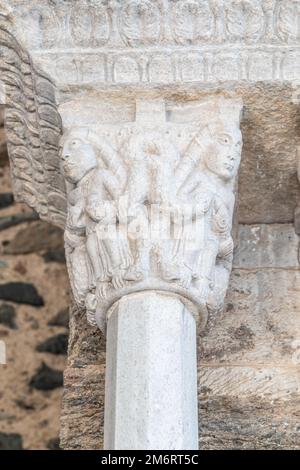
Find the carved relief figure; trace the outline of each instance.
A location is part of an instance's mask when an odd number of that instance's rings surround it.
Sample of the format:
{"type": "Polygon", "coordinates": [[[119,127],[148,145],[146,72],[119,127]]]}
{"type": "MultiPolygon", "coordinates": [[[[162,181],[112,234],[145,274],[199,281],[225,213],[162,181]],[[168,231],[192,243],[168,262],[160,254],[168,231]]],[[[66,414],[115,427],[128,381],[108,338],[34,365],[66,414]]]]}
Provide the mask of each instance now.
{"type": "Polygon", "coordinates": [[[124,184],[124,175],[117,155],[107,143],[100,141],[96,135],[87,129],[75,129],[64,137],[61,143],[62,147],[61,157],[62,161],[62,170],[69,185],[68,192],[68,213],[65,234],[65,241],[67,260],[74,297],[78,304],[84,306],[88,300],[88,311],[96,302],[96,296],[103,296],[110,281],[116,289],[123,286],[123,274],[129,266],[132,259],[127,239],[120,237],[104,237],[102,232],[99,237],[96,229],[116,224],[116,202],[124,184]]]}
{"type": "MultiPolygon", "coordinates": [[[[128,168],[128,174],[126,195],[128,196],[128,211],[130,215],[136,217],[147,217],[147,227],[151,220],[151,215],[149,211],[153,205],[158,205],[162,208],[174,203],[175,199],[175,191],[174,180],[175,170],[180,158],[179,152],[174,145],[156,131],[145,134],[141,133],[131,138],[127,160],[128,168]]],[[[149,245],[143,238],[137,238],[135,265],[126,275],[126,280],[141,280],[144,275],[149,272],[150,266],[150,250],[154,248],[153,243],[149,245]]]]}
{"type": "MultiPolygon", "coordinates": [[[[199,245],[199,249],[190,253],[193,260],[190,265],[192,269],[192,277],[195,286],[206,300],[209,294],[213,291],[223,300],[224,294],[221,290],[221,284],[227,285],[232,263],[233,245],[231,234],[231,229],[235,198],[234,197],[233,186],[240,162],[242,143],[242,137],[239,128],[233,124],[229,125],[221,119],[205,128],[198,134],[192,147],[191,151],[196,153],[193,160],[199,163],[194,170],[188,177],[178,192],[180,198],[197,206],[197,216],[205,218],[201,233],[202,239],[199,245]]],[[[186,253],[186,258],[190,255],[186,253]]]]}

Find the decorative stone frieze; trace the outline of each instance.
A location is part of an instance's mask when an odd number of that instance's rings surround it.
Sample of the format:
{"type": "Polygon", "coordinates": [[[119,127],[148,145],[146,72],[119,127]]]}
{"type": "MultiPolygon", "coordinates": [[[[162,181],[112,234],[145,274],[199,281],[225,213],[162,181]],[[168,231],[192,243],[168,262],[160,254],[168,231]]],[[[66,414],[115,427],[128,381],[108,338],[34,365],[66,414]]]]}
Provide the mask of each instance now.
{"type": "Polygon", "coordinates": [[[295,0],[164,0],[92,1],[84,0],[57,2],[34,0],[30,5],[24,0],[10,0],[9,4],[15,21],[15,28],[22,40],[37,62],[41,64],[61,86],[78,85],[147,84],[191,82],[212,83],[228,81],[271,81],[300,79],[299,68],[296,64],[300,56],[300,15],[299,2],[295,0]]]}

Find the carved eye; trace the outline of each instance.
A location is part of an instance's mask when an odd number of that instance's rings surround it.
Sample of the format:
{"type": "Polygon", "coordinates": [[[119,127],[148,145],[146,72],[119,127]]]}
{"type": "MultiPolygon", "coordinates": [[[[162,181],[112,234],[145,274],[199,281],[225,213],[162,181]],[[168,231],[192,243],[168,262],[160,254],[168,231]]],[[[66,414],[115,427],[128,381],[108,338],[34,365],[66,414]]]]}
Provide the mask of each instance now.
{"type": "Polygon", "coordinates": [[[71,141],[70,146],[74,148],[79,146],[80,142],[80,141],[75,139],[71,141]]]}
{"type": "Polygon", "coordinates": [[[228,145],[229,144],[231,139],[230,138],[228,135],[220,135],[218,140],[220,144],[224,145],[228,145]]]}

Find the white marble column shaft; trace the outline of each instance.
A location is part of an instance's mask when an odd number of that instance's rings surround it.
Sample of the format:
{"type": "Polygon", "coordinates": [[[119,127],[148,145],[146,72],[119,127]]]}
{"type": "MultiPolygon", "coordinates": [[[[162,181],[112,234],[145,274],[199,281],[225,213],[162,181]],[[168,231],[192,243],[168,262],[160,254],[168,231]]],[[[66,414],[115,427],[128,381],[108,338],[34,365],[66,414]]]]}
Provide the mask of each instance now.
{"type": "Polygon", "coordinates": [[[186,307],[178,298],[158,293],[147,292],[124,297],[116,306],[109,318],[107,326],[107,359],[105,413],[105,449],[114,450],[188,450],[198,449],[197,379],[196,340],[196,322],[186,307]]]}

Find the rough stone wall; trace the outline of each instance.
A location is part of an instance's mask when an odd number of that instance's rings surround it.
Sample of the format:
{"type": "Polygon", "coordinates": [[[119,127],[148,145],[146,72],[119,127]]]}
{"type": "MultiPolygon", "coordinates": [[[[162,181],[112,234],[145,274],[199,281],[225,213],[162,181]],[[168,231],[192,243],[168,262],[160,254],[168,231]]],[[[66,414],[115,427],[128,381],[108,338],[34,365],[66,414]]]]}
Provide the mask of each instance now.
{"type": "MultiPolygon", "coordinates": [[[[278,85],[258,84],[252,87],[235,87],[246,103],[242,125],[244,144],[239,184],[239,222],[236,239],[235,260],[224,313],[208,329],[199,339],[199,414],[200,446],[204,449],[299,449],[300,381],[299,355],[300,339],[298,239],[293,224],[295,207],[299,198],[295,154],[297,138],[298,110],[292,99],[292,87],[287,84],[278,85]]],[[[100,449],[103,442],[103,422],[105,359],[105,342],[100,332],[86,324],[85,313],[73,309],[70,330],[69,360],[65,375],[61,435],[62,447],[72,449],[100,449]]]]}
{"type": "MultiPolygon", "coordinates": [[[[299,390],[300,386],[299,351],[300,344],[299,337],[300,330],[299,301],[298,239],[291,224],[253,225],[239,226],[239,247],[237,251],[225,311],[214,326],[199,341],[199,415],[200,445],[202,449],[299,449],[299,421],[300,413],[299,390]]],[[[72,449],[100,449],[103,441],[103,422],[105,355],[105,342],[101,334],[85,324],[84,313],[73,310],[71,326],[70,357],[65,376],[61,437],[63,446],[72,449]]]]}
{"type": "Polygon", "coordinates": [[[62,232],[43,222],[35,220],[36,216],[25,205],[14,203],[11,191],[11,183],[3,127],[0,127],[0,339],[6,343],[6,365],[0,365],[0,449],[56,449],[59,444],[59,426],[63,373],[66,360],[68,324],[68,283],[63,253],[62,232]]]}
{"type": "MultiPolygon", "coordinates": [[[[60,87],[62,102],[94,87],[99,91],[112,83],[125,91],[127,82],[142,87],[151,83],[160,89],[167,88],[175,97],[181,79],[188,81],[189,97],[207,88],[234,90],[244,99],[245,113],[242,125],[244,144],[239,186],[239,226],[234,268],[225,311],[199,340],[199,400],[200,446],[207,449],[234,448],[299,449],[299,343],[300,339],[298,241],[294,229],[294,211],[299,199],[295,153],[299,131],[299,103],[293,101],[294,90],[292,81],[299,79],[299,26],[290,7],[293,2],[261,1],[253,13],[251,3],[235,12],[239,2],[226,2],[231,8],[226,13],[226,33],[231,42],[230,48],[224,48],[217,33],[210,43],[215,49],[206,48],[206,39],[187,36],[184,26],[175,37],[175,46],[166,34],[161,45],[170,47],[162,56],[156,53],[159,48],[155,37],[149,48],[140,37],[130,37],[131,28],[118,38],[111,34],[108,50],[103,51],[106,39],[106,22],[110,22],[106,15],[93,16],[93,26],[104,20],[103,37],[94,37],[95,52],[87,54],[91,34],[83,35],[83,31],[99,31],[97,27],[89,26],[90,13],[87,5],[82,22],[77,25],[79,2],[74,5],[68,19],[69,29],[62,28],[64,15],[49,14],[50,1],[43,0],[40,14],[33,16],[26,0],[11,0],[14,12],[28,28],[18,27],[25,34],[24,42],[40,65],[52,73],[60,87]],[[190,53],[182,46],[191,45],[203,48],[190,53]],[[58,48],[60,53],[44,53],[43,48],[58,48]],[[269,29],[260,19],[265,15],[269,16],[269,29]],[[249,15],[247,22],[243,15],[249,15]]],[[[105,342],[100,332],[87,325],[84,313],[72,308],[68,365],[66,370],[61,425],[62,447],[78,449],[95,449],[102,447],[105,357],[105,342]]]]}
{"type": "Polygon", "coordinates": [[[204,449],[299,449],[299,423],[300,411],[299,392],[300,382],[299,351],[300,341],[299,292],[300,278],[297,254],[298,250],[298,239],[291,224],[239,225],[239,242],[227,300],[226,310],[212,329],[199,341],[200,425],[200,443],[204,449]]]}

